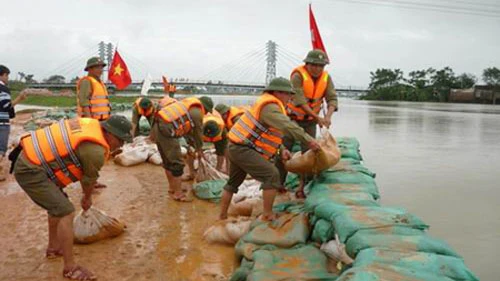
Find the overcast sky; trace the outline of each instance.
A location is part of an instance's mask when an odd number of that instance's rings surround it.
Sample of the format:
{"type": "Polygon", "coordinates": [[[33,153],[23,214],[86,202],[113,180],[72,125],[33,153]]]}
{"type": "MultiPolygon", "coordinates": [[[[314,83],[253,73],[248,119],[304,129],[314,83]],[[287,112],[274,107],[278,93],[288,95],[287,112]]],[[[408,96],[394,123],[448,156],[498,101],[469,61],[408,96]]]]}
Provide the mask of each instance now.
{"type": "MultiPolygon", "coordinates": [[[[239,71],[235,64],[244,54],[262,49],[268,40],[273,40],[288,52],[304,56],[310,48],[307,1],[299,0],[257,0],[247,1],[227,0],[195,1],[135,0],[77,1],[73,0],[13,1],[0,0],[2,12],[0,19],[0,63],[9,66],[14,76],[19,71],[35,74],[35,79],[40,79],[52,74],[62,74],[68,77],[83,74],[83,67],[88,56],[97,51],[97,42],[102,41],[119,43],[119,49],[130,68],[134,80],[141,80],[147,71],[157,80],[160,74],[166,74],[170,77],[203,78],[215,70],[213,76],[228,75],[233,81],[239,75],[248,76],[247,80],[264,78],[265,64],[263,59],[256,55],[256,61],[245,62],[251,71],[239,71]],[[216,69],[228,63],[227,67],[216,69]]],[[[381,67],[400,68],[405,72],[431,67],[438,68],[450,65],[457,73],[468,72],[480,76],[484,68],[492,66],[500,67],[500,4],[498,4],[498,17],[473,16],[360,4],[331,0],[314,0],[313,7],[323,40],[333,62],[328,67],[337,85],[366,86],[369,82],[369,72],[381,67]]],[[[292,64],[278,56],[278,74],[287,76],[292,64]]],[[[429,1],[425,3],[441,3],[449,6],[454,0],[429,1]]],[[[471,1],[479,3],[492,0],[471,1]]]]}

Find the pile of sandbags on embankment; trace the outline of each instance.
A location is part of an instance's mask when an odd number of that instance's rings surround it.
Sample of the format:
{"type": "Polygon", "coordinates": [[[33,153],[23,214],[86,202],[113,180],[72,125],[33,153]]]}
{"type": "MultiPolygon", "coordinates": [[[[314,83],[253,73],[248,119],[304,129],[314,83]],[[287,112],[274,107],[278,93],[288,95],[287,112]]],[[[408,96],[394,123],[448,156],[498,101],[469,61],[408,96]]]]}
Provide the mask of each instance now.
{"type": "MultiPolygon", "coordinates": [[[[256,221],[251,224],[249,232],[238,241],[235,247],[237,256],[241,261],[241,265],[234,273],[231,280],[296,280],[389,281],[396,280],[429,281],[439,280],[474,281],[479,280],[467,267],[461,257],[444,241],[431,237],[426,231],[429,226],[416,216],[401,208],[390,208],[381,206],[379,200],[380,196],[374,174],[361,164],[362,157],[359,152],[359,142],[353,138],[336,138],[342,155],[340,161],[333,167],[321,173],[305,187],[307,197],[303,204],[289,205],[276,205],[276,211],[285,212],[277,220],[267,223],[256,221]]],[[[294,174],[288,176],[287,182],[293,183],[298,179],[294,174]]]]}
{"type": "Polygon", "coordinates": [[[133,142],[125,144],[121,149],[121,153],[115,156],[114,161],[115,163],[126,167],[136,165],[147,162],[157,165],[162,165],[162,160],[157,147],[148,137],[144,136],[140,136],[135,138],[134,138],[133,142]]]}

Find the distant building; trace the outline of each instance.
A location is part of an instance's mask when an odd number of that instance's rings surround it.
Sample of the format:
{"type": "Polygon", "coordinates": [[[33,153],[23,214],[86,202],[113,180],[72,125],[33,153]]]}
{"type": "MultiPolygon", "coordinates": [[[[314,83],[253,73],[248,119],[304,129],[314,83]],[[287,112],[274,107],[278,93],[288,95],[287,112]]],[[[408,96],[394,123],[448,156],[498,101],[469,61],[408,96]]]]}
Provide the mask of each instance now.
{"type": "Polygon", "coordinates": [[[468,89],[451,89],[449,95],[448,102],[465,103],[470,103],[493,104],[500,104],[500,89],[496,88],[493,86],[481,85],[477,85],[472,88],[468,89]]]}

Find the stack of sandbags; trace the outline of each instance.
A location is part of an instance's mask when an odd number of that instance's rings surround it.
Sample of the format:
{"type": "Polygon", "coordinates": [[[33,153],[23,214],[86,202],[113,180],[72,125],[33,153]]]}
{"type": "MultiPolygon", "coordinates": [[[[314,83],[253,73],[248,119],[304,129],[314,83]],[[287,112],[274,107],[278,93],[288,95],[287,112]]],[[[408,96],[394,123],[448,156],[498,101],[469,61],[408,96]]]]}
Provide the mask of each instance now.
{"type": "Polygon", "coordinates": [[[122,166],[131,166],[147,162],[157,165],[162,165],[162,160],[157,148],[156,144],[151,142],[148,137],[144,136],[135,137],[133,142],[129,144],[125,144],[122,148],[122,152],[115,157],[114,162],[122,166]]]}
{"type": "Polygon", "coordinates": [[[249,231],[252,222],[249,218],[245,217],[240,217],[238,218],[231,218],[221,221],[216,222],[216,224],[207,229],[204,234],[204,238],[207,242],[212,243],[229,244],[233,245],[244,235],[249,231]]]}
{"type": "Polygon", "coordinates": [[[322,130],[322,138],[318,140],[320,146],[320,150],[315,152],[310,150],[304,153],[298,152],[293,155],[291,159],[285,162],[285,168],[290,172],[299,174],[316,175],[338,163],[340,159],[341,155],[335,139],[327,130],[322,130]]]}
{"type": "Polygon", "coordinates": [[[101,240],[118,236],[123,232],[126,227],[124,223],[114,218],[109,216],[103,212],[92,207],[86,211],[81,211],[74,219],[74,242],[81,244],[89,244],[101,240]]]}

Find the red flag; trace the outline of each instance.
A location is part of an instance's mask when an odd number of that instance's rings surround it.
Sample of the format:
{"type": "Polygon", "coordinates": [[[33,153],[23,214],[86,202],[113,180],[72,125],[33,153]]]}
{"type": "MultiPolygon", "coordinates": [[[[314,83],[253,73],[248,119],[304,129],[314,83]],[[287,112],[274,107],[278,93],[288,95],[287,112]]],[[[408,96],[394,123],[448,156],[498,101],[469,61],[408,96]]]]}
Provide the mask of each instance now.
{"type": "Polygon", "coordinates": [[[111,64],[109,69],[108,78],[113,84],[115,84],[117,89],[121,90],[127,87],[131,82],[131,77],[127,66],[124,61],[119,54],[117,50],[116,50],[111,64]]]}
{"type": "Polygon", "coordinates": [[[326,55],[326,50],[323,44],[323,43],[317,24],[313,13],[311,4],[309,4],[309,18],[310,24],[311,40],[313,49],[319,49],[325,52],[326,55]]]}

